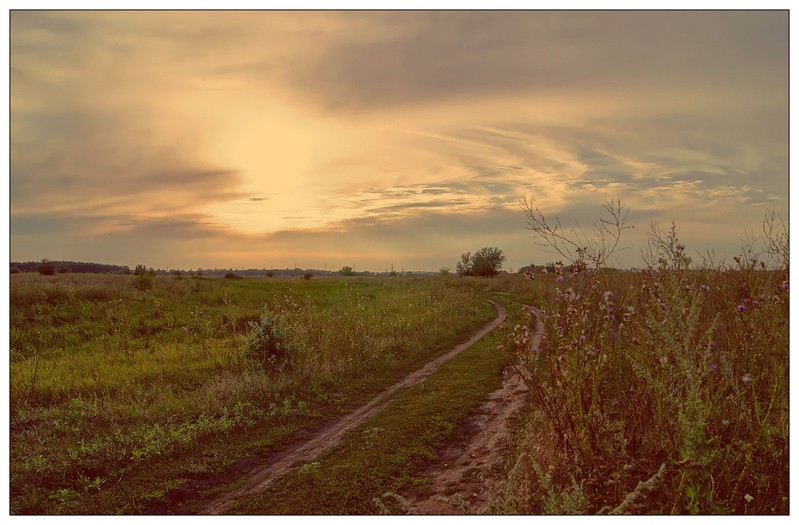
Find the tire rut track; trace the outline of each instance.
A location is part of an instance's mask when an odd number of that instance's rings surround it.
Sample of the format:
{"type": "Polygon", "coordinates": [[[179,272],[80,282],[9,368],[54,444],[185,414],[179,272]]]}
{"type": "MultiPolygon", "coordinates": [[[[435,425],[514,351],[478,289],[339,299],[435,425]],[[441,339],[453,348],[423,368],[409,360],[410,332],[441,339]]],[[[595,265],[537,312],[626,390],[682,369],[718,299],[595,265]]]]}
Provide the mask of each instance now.
{"type": "MultiPolygon", "coordinates": [[[[461,443],[452,443],[438,453],[442,459],[438,465],[425,473],[433,493],[420,497],[409,496],[408,500],[417,514],[449,514],[478,513],[485,510],[490,501],[500,490],[503,472],[501,468],[509,453],[510,425],[513,418],[524,405],[528,388],[516,369],[512,368],[500,388],[491,393],[486,400],[463,425],[469,436],[461,443]]],[[[539,309],[529,305],[524,305],[537,319],[536,325],[529,351],[536,351],[542,340],[544,328],[539,309]]]]}
{"type": "Polygon", "coordinates": [[[232,491],[223,493],[204,505],[199,512],[206,514],[221,514],[237,501],[265,490],[280,477],[294,468],[315,458],[338,444],[347,433],[387,406],[392,401],[392,397],[398,390],[416,385],[432,374],[440,367],[499,326],[507,317],[507,310],[495,301],[489,301],[494,307],[497,313],[497,317],[482,327],[467,341],[456,346],[445,354],[431,361],[421,368],[411,373],[399,382],[386,389],[360,408],[341,417],[327,424],[310,439],[299,442],[285,450],[247,469],[246,474],[238,479],[240,486],[232,491]]]}

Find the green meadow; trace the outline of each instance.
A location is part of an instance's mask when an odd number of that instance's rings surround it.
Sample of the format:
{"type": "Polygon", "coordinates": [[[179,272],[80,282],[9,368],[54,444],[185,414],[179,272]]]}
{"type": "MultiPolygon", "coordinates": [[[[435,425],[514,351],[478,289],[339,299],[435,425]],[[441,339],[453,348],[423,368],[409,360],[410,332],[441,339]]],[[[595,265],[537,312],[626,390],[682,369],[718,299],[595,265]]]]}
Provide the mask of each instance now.
{"type": "Polygon", "coordinates": [[[313,429],[322,422],[351,409],[468,336],[496,313],[472,280],[412,278],[266,279],[235,280],[157,276],[142,286],[142,278],[123,275],[58,275],[14,274],[11,283],[11,511],[22,514],[108,512],[142,509],[142,494],[157,493],[168,482],[152,471],[170,457],[192,457],[178,480],[226,465],[248,450],[272,447],[302,428],[313,429]],[[289,355],[277,367],[248,353],[255,328],[264,315],[280,319],[289,355]],[[136,493],[116,508],[107,507],[101,496],[135,478],[136,493]],[[247,432],[259,435],[255,443],[223,443],[247,432]],[[221,451],[208,444],[213,439],[222,440],[221,451]]]}
{"type": "Polygon", "coordinates": [[[393,403],[320,457],[283,477],[261,494],[238,501],[225,512],[255,514],[364,514],[409,512],[405,497],[428,492],[425,469],[437,463],[440,446],[460,437],[459,425],[511,369],[522,374],[529,388],[528,405],[517,420],[503,487],[484,511],[505,514],[784,514],[788,512],[788,269],[772,269],[755,258],[739,259],[734,267],[693,267],[677,243],[644,271],[588,270],[555,265],[551,273],[502,275],[490,279],[452,276],[227,279],[167,276],[13,274],[11,278],[11,502],[13,514],[141,514],[203,511],[202,502],[236,484],[236,469],[244,458],[264,457],[312,434],[322,425],[366,403],[379,392],[462,341],[496,315],[488,299],[502,303],[510,311],[507,322],[416,387],[398,393],[393,403]],[[539,306],[545,333],[537,351],[529,349],[536,321],[518,303],[539,306]]]}

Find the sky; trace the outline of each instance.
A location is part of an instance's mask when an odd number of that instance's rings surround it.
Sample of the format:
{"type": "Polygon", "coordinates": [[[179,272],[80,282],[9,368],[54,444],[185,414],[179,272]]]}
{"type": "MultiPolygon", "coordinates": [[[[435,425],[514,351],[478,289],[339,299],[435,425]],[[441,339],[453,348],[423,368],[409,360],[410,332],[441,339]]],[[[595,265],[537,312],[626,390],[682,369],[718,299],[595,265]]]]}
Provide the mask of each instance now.
{"type": "Polygon", "coordinates": [[[736,256],[747,233],[759,231],[765,210],[788,211],[789,44],[787,11],[579,11],[12,11],[10,17],[10,260],[54,259],[172,268],[310,268],[334,270],[348,265],[359,271],[454,269],[461,253],[493,245],[505,251],[507,269],[563,259],[538,245],[518,201],[527,197],[547,216],[587,229],[603,215],[603,203],[618,199],[629,208],[628,229],[610,265],[640,268],[651,222],[667,228],[672,223],[696,260],[709,249],[720,258],[736,256]]]}

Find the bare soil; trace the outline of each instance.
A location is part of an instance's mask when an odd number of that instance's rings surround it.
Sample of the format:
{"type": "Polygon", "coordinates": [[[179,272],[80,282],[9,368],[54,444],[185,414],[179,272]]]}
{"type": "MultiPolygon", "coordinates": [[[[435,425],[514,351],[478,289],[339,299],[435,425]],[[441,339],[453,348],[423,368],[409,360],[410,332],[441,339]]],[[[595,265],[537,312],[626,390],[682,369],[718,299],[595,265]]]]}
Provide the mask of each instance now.
{"type": "MultiPolygon", "coordinates": [[[[417,514],[474,514],[483,512],[491,501],[500,491],[510,450],[509,443],[512,419],[524,405],[527,389],[526,385],[516,370],[512,369],[499,389],[490,394],[485,402],[462,425],[461,440],[451,443],[439,451],[440,463],[425,474],[430,481],[431,492],[421,496],[412,495],[407,498],[417,514]]],[[[537,325],[531,344],[531,351],[536,351],[540,344],[544,328],[538,308],[526,306],[537,317],[537,325]]]]}
{"type": "MultiPolygon", "coordinates": [[[[310,439],[302,439],[282,451],[267,458],[250,458],[241,461],[240,469],[236,478],[236,488],[222,493],[195,510],[204,514],[219,514],[224,512],[238,500],[261,492],[271,485],[276,479],[292,469],[312,460],[339,443],[346,433],[363,423],[370,417],[384,408],[391,402],[393,396],[398,390],[416,385],[434,372],[442,365],[482,338],[502,323],[507,316],[507,311],[500,305],[491,301],[497,312],[497,317],[474,334],[469,340],[455,347],[447,353],[432,361],[382,392],[365,405],[358,409],[327,424],[310,439]]],[[[497,412],[504,413],[504,394],[500,394],[494,403],[496,407],[487,409],[490,414],[497,412]]],[[[488,438],[482,446],[490,450],[495,446],[498,440],[488,438]]],[[[493,427],[501,422],[492,416],[483,425],[493,427]]],[[[502,439],[501,430],[498,439],[502,439]]],[[[507,387],[515,391],[514,387],[507,387]]]]}

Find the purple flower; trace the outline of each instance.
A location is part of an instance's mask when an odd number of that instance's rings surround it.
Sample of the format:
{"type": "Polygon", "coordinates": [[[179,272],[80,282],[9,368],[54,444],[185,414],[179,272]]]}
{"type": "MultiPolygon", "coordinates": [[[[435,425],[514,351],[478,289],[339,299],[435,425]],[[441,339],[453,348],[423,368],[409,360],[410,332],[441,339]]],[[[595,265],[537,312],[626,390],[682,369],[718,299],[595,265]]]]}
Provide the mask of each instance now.
{"type": "Polygon", "coordinates": [[[716,364],[710,364],[709,366],[710,370],[714,372],[717,371],[718,367],[718,365],[716,364]]]}
{"type": "Polygon", "coordinates": [[[585,335],[580,335],[579,339],[580,343],[582,343],[586,341],[586,339],[587,339],[585,335]]]}
{"type": "Polygon", "coordinates": [[[788,281],[787,280],[783,281],[782,289],[786,291],[788,290],[788,281]]]}
{"type": "Polygon", "coordinates": [[[753,302],[753,306],[755,307],[759,307],[761,303],[760,302],[759,300],[754,300],[753,302]]]}
{"type": "Polygon", "coordinates": [[[555,281],[559,283],[563,281],[563,277],[562,276],[558,276],[555,281]]]}
{"type": "Polygon", "coordinates": [[[746,308],[744,304],[740,304],[737,306],[737,310],[740,312],[743,312],[746,308]]]}

